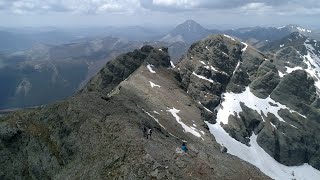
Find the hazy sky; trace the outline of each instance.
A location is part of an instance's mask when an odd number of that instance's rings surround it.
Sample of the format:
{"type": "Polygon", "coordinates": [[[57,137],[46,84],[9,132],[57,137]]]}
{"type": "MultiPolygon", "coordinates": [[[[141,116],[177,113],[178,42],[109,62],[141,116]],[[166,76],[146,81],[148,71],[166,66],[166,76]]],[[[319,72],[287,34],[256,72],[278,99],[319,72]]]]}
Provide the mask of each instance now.
{"type": "Polygon", "coordinates": [[[130,25],[157,25],[161,26],[166,25],[176,25],[187,19],[192,19],[197,21],[206,27],[210,28],[232,26],[236,27],[261,25],[264,26],[278,26],[292,23],[311,28],[320,28],[320,0],[220,0],[0,0],[0,26],[100,26],[115,25],[119,26],[130,25]]]}

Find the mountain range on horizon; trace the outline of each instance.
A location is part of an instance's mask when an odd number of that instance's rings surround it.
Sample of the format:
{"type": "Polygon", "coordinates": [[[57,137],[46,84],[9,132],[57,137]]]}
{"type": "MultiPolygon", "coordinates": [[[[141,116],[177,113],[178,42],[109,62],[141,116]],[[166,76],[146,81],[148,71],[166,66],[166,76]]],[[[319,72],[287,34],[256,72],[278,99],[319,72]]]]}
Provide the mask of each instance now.
{"type": "Polygon", "coordinates": [[[299,32],[304,35],[309,36],[313,38],[319,38],[319,32],[307,29],[293,24],[289,24],[285,26],[279,27],[262,27],[258,26],[252,27],[248,27],[226,30],[211,29],[207,29],[202,26],[198,23],[192,20],[187,20],[181,24],[180,24],[161,39],[161,40],[169,42],[178,41],[182,41],[186,42],[191,43],[197,40],[204,38],[210,34],[227,34],[239,38],[244,41],[251,39],[255,39],[257,41],[272,41],[288,35],[293,32],[299,32]]]}
{"type": "MultiPolygon", "coordinates": [[[[78,41],[84,38],[104,37],[109,36],[124,38],[130,41],[152,41],[159,40],[172,43],[172,42],[183,41],[189,44],[201,39],[210,34],[223,34],[233,35],[244,40],[250,38],[254,38],[260,41],[265,40],[271,41],[285,35],[287,35],[293,32],[299,32],[305,35],[310,36],[315,39],[319,39],[320,37],[318,28],[310,30],[294,24],[290,24],[280,27],[259,27],[261,26],[237,28],[236,29],[206,28],[193,20],[187,20],[179,24],[173,29],[166,33],[168,31],[168,27],[158,27],[160,28],[138,26],[116,27],[111,26],[99,27],[60,28],[52,27],[30,27],[12,28],[0,27],[0,36],[3,41],[0,44],[0,52],[2,51],[13,52],[19,50],[25,50],[30,48],[35,45],[43,43],[48,44],[60,44],[74,41],[78,41]],[[271,37],[274,32],[275,37],[271,37]]],[[[212,24],[211,27],[215,27],[212,24]]]]}
{"type": "MultiPolygon", "coordinates": [[[[299,32],[306,36],[311,37],[314,33],[304,28],[294,25],[288,25],[283,27],[273,28],[264,28],[260,27],[242,28],[224,31],[218,30],[210,30],[203,27],[198,23],[192,20],[188,20],[180,24],[165,35],[158,35],[148,40],[134,33],[131,35],[142,38],[138,41],[133,41],[127,40],[127,37],[105,37],[83,38],[64,44],[52,44],[38,44],[27,50],[10,53],[0,53],[0,73],[3,81],[7,85],[1,87],[0,104],[0,109],[20,108],[41,105],[65,98],[73,94],[101,69],[105,63],[120,54],[139,48],[144,45],[149,44],[155,47],[168,47],[168,51],[174,64],[180,61],[182,57],[187,51],[191,44],[206,37],[211,34],[227,34],[233,37],[249,44],[257,48],[260,48],[276,40],[286,36],[293,32],[299,32]],[[41,88],[41,86],[51,87],[49,89],[41,88]],[[49,93],[51,89],[57,89],[53,92],[49,93]],[[72,74],[66,73],[73,69],[72,74]]],[[[54,31],[59,33],[59,29],[53,28],[44,28],[40,30],[30,29],[25,32],[28,33],[54,31]]],[[[129,31],[134,28],[133,32],[141,31],[140,34],[144,34],[144,29],[139,27],[134,27],[125,30],[129,31]]],[[[116,29],[119,33],[115,35],[121,36],[122,30],[116,29]]],[[[7,42],[2,45],[8,46],[7,42]]],[[[146,31],[151,32],[150,30],[145,29],[146,31]]],[[[115,32],[111,29],[110,32],[115,32]]]]}

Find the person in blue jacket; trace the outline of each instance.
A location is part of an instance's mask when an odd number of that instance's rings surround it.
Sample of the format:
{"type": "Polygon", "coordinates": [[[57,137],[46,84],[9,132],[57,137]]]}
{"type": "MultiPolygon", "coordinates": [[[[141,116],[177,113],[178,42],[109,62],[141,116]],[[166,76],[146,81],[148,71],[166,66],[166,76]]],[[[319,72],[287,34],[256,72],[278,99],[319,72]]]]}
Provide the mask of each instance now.
{"type": "Polygon", "coordinates": [[[182,146],[181,148],[183,152],[186,152],[188,150],[185,142],[184,143],[183,141],[182,146]]]}

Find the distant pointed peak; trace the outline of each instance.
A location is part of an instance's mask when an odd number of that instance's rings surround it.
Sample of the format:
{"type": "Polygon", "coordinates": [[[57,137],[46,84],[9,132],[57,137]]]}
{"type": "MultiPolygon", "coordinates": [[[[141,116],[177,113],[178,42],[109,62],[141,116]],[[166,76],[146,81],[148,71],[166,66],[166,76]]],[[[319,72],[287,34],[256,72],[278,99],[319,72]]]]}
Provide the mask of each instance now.
{"type": "Polygon", "coordinates": [[[200,24],[195,21],[195,20],[189,19],[185,21],[181,24],[200,24]]]}
{"type": "Polygon", "coordinates": [[[198,28],[204,29],[204,27],[203,27],[197,22],[193,20],[187,20],[177,26],[177,28],[185,27],[189,29],[191,28],[189,27],[198,28]]]}

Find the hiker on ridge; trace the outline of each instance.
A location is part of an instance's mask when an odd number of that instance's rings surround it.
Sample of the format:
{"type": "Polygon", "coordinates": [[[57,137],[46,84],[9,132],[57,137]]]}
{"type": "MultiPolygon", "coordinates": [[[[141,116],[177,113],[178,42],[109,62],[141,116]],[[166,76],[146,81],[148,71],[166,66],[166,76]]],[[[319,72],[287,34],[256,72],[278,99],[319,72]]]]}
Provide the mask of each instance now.
{"type": "Polygon", "coordinates": [[[149,136],[151,140],[152,131],[151,127],[150,129],[148,129],[147,135],[147,139],[149,139],[149,136]]]}
{"type": "Polygon", "coordinates": [[[181,147],[182,151],[186,153],[187,149],[188,150],[185,142],[183,142],[181,147]]]}

